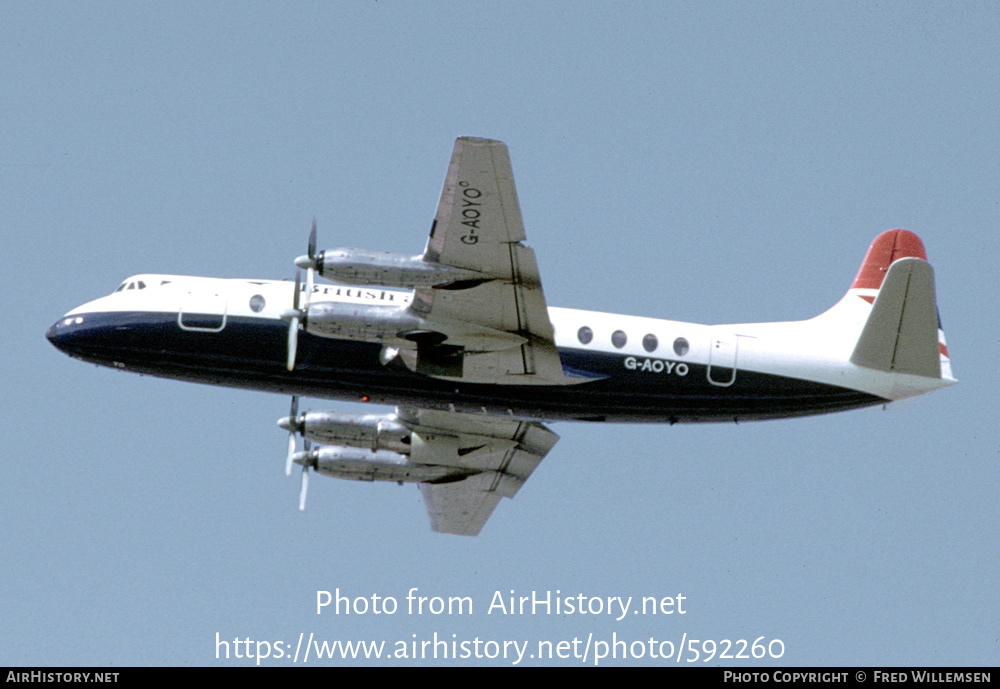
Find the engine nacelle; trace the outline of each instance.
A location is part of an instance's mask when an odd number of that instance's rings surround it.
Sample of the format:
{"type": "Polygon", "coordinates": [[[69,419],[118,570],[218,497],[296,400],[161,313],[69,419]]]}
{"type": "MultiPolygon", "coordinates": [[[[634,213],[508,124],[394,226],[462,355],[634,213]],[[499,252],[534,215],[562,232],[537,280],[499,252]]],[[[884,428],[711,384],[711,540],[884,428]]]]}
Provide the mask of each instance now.
{"type": "MultiPolygon", "coordinates": [[[[309,304],[305,322],[306,331],[320,336],[380,343],[391,348],[406,344],[430,347],[446,344],[453,347],[452,353],[457,354],[463,349],[479,352],[502,350],[522,345],[528,340],[519,334],[469,324],[427,321],[405,306],[391,306],[324,301],[309,304]],[[447,327],[447,332],[441,332],[443,326],[447,327]]],[[[393,359],[396,352],[384,351],[382,361],[386,364],[393,359]]]]}
{"type": "Polygon", "coordinates": [[[354,248],[339,248],[321,252],[316,259],[316,268],[324,278],[346,284],[412,288],[421,287],[442,287],[466,282],[477,284],[490,278],[477,271],[452,267],[426,261],[422,257],[389,252],[380,252],[354,248]]]}
{"type": "Polygon", "coordinates": [[[409,455],[411,450],[411,431],[392,415],[378,414],[361,414],[327,411],[303,413],[297,421],[304,437],[323,444],[367,449],[371,451],[386,450],[402,455],[409,455]]]}
{"type": "Polygon", "coordinates": [[[400,454],[384,450],[373,452],[353,447],[322,447],[299,454],[297,461],[313,466],[318,472],[324,475],[337,478],[368,481],[425,482],[436,483],[458,481],[479,472],[460,468],[435,465],[412,464],[406,457],[400,454]]]}
{"type": "Polygon", "coordinates": [[[362,340],[368,342],[379,342],[403,339],[405,333],[423,330],[423,320],[403,306],[390,306],[336,302],[316,302],[309,305],[306,320],[306,329],[311,333],[327,337],[362,340]]]}

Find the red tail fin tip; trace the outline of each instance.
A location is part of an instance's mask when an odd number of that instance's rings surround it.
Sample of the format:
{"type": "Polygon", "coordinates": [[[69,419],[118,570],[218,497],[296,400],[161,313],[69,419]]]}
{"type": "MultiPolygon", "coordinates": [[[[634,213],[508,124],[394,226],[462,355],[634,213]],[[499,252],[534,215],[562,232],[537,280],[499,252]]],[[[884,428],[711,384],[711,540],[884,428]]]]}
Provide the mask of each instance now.
{"type": "Polygon", "coordinates": [[[890,265],[899,258],[914,257],[927,261],[926,253],[923,243],[917,235],[907,230],[901,229],[893,229],[882,233],[872,243],[856,276],[851,288],[879,289],[890,265]]]}

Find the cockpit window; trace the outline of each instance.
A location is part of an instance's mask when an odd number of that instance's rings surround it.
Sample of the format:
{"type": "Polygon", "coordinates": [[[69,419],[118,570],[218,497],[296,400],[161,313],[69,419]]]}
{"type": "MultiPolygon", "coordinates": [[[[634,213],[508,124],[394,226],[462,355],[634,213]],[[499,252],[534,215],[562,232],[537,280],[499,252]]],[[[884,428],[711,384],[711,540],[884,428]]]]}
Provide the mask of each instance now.
{"type": "MultiPolygon", "coordinates": [[[[145,281],[137,279],[128,279],[121,283],[114,291],[115,293],[130,290],[142,290],[147,288],[147,284],[145,281]]],[[[159,284],[168,284],[170,281],[164,280],[159,284]]]]}

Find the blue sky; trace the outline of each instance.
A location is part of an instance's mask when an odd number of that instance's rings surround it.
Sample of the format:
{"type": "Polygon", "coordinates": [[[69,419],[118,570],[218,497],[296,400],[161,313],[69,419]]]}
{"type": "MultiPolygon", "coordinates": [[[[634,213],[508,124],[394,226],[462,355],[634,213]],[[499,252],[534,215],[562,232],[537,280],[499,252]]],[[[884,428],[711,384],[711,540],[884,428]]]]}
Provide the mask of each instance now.
{"type": "MultiPolygon", "coordinates": [[[[6,239],[0,261],[7,327],[1,331],[5,478],[0,484],[0,665],[243,665],[254,661],[216,658],[216,637],[293,642],[302,634],[324,640],[515,640],[782,639],[781,665],[994,665],[1000,652],[997,535],[998,241],[1000,65],[996,50],[1000,20],[992,3],[432,3],[6,3],[0,21],[0,223],[6,239]],[[514,501],[504,501],[478,539],[432,534],[416,489],[315,479],[306,513],[297,511],[298,482],[283,475],[287,398],[121,374],[74,362],[44,341],[45,329],[71,307],[111,291],[126,276],[142,272],[266,278],[291,277],[315,215],[322,243],[419,253],[435,209],[453,140],[461,134],[503,139],[510,148],[529,244],[535,249],[549,304],[709,323],[807,318],[831,306],[848,287],[870,241],[884,229],[903,226],[921,235],[937,273],[938,300],[959,385],[905,404],[800,420],[738,425],[664,426],[552,424],[562,438],[514,501]],[[685,615],[487,615],[493,595],[513,591],[601,597],[685,596],[685,615]],[[316,590],[404,599],[413,586],[423,595],[471,597],[472,615],[315,615],[316,590]]],[[[352,409],[350,404],[305,400],[306,407],[352,409]]],[[[510,664],[501,658],[461,660],[460,664],[510,664]]]]}

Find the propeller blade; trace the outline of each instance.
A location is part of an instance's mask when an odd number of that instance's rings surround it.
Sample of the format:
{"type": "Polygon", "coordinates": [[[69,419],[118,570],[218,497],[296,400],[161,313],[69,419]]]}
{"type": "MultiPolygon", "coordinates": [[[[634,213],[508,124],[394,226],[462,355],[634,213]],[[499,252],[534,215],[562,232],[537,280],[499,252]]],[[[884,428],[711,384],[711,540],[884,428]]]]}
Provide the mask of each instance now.
{"type": "Polygon", "coordinates": [[[297,269],[293,295],[293,306],[290,312],[285,312],[289,321],[288,347],[288,353],[286,367],[288,371],[294,370],[297,350],[297,341],[299,326],[302,314],[299,305],[301,281],[301,271],[297,269]]]}
{"type": "Polygon", "coordinates": [[[308,254],[296,257],[295,264],[300,268],[305,269],[309,268],[316,269],[321,258],[316,251],[316,220],[313,219],[307,250],[308,254]]]}
{"type": "Polygon", "coordinates": [[[288,444],[288,448],[286,460],[286,476],[290,475],[296,448],[296,435],[301,429],[298,422],[298,397],[294,394],[292,397],[290,413],[288,419],[290,422],[288,426],[289,433],[288,444]]]}
{"type": "Polygon", "coordinates": [[[290,476],[291,472],[293,460],[293,456],[296,450],[296,435],[294,431],[289,433],[288,444],[288,448],[286,462],[286,476],[290,476]]]}
{"type": "Polygon", "coordinates": [[[302,312],[307,313],[313,291],[314,283],[315,270],[317,266],[316,255],[316,234],[317,230],[316,219],[313,218],[308,245],[309,266],[307,270],[306,285],[306,298],[304,307],[302,312]]]}
{"type": "Polygon", "coordinates": [[[313,218],[309,237],[307,254],[312,261],[315,261],[316,255],[316,245],[317,223],[315,218],[313,218]]]}
{"type": "Polygon", "coordinates": [[[292,371],[295,365],[297,345],[297,338],[299,326],[299,320],[298,316],[293,316],[290,321],[288,340],[288,357],[286,365],[288,371],[292,371]]]}
{"type": "Polygon", "coordinates": [[[303,463],[303,468],[300,481],[300,490],[299,507],[300,511],[304,511],[305,507],[308,487],[309,473],[309,466],[307,463],[303,463]]]}
{"type": "Polygon", "coordinates": [[[315,272],[313,267],[307,268],[306,287],[304,303],[301,309],[303,315],[307,314],[313,291],[314,281],[314,274],[315,272]]]}

